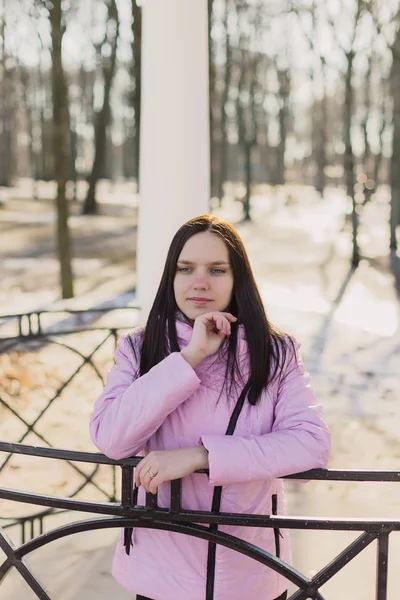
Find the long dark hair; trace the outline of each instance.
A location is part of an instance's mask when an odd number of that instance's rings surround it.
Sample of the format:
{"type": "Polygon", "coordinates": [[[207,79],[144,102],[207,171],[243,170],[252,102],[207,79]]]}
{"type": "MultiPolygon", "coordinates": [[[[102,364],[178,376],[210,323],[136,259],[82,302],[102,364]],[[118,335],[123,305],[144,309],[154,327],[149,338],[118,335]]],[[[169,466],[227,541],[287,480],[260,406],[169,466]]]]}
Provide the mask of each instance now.
{"type": "Polygon", "coordinates": [[[213,215],[207,214],[192,219],[182,225],[175,235],[169,248],[160,284],[143,333],[142,344],[140,352],[140,363],[139,376],[143,375],[172,352],[180,352],[175,323],[177,308],[174,292],[174,281],[178,259],[184,246],[190,237],[198,233],[208,231],[220,237],[227,246],[234,280],[231,302],[227,310],[237,317],[238,321],[232,324],[229,342],[222,344],[226,349],[227,354],[225,383],[229,380],[231,385],[229,392],[234,384],[246,384],[248,391],[248,399],[252,406],[256,404],[264,388],[280,375],[286,359],[288,345],[293,343],[290,337],[277,330],[268,320],[252,271],[244,245],[240,237],[231,224],[213,215]],[[243,324],[247,339],[250,362],[250,375],[247,382],[243,381],[237,359],[238,324],[243,324]]]}

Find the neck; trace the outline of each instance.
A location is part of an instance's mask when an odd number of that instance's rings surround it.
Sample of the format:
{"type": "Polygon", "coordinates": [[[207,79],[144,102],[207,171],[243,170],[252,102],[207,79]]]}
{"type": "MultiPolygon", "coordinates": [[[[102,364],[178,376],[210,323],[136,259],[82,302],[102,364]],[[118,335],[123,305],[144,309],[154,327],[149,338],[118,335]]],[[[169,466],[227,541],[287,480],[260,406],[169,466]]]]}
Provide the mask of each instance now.
{"type": "Polygon", "coordinates": [[[194,323],[194,320],[188,318],[183,312],[178,309],[176,312],[176,318],[181,321],[188,324],[193,327],[194,323]]]}

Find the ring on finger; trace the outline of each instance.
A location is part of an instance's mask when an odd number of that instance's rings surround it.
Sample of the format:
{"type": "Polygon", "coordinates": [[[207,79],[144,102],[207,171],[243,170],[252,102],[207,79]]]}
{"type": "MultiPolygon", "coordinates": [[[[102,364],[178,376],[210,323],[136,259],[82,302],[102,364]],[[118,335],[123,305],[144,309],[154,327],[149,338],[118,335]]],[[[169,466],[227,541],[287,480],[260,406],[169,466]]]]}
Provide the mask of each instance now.
{"type": "Polygon", "coordinates": [[[150,480],[151,480],[157,475],[151,472],[153,471],[149,470],[147,473],[148,477],[149,475],[150,480]]]}

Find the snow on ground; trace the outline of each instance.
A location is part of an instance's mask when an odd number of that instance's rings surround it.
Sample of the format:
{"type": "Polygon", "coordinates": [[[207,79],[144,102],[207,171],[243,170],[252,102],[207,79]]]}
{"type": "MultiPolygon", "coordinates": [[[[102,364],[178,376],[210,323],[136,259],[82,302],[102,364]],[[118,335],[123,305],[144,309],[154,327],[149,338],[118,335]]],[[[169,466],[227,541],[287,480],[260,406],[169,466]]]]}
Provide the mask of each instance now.
{"type": "MultiPolygon", "coordinates": [[[[355,273],[350,270],[351,241],[350,232],[344,222],[345,200],[339,190],[329,190],[324,201],[319,200],[311,189],[292,187],[273,192],[265,188],[253,198],[253,223],[241,223],[241,206],[228,198],[221,209],[213,211],[236,224],[245,243],[271,320],[298,338],[313,385],[333,434],[331,468],[400,470],[399,405],[400,344],[398,299],[387,253],[387,229],[388,207],[384,195],[365,209],[360,228],[360,241],[363,259],[355,273]]],[[[53,306],[88,307],[108,302],[133,303],[135,230],[137,201],[130,186],[117,186],[111,197],[105,184],[102,189],[102,216],[79,217],[78,205],[74,207],[71,225],[74,247],[77,299],[67,302],[58,301],[58,271],[54,246],[54,213],[51,201],[32,202],[29,198],[29,187],[25,181],[0,211],[1,288],[0,293],[0,312],[7,313],[53,306]]],[[[68,539],[42,550],[30,559],[57,600],[107,598],[122,600],[129,597],[109,576],[109,565],[115,533],[101,532],[68,539]]],[[[400,484],[310,483],[286,482],[288,514],[348,517],[399,517],[400,484]]],[[[325,600],[372,600],[375,596],[376,543],[368,548],[322,588],[325,600]]],[[[295,567],[310,577],[356,537],[356,533],[310,532],[292,532],[295,567]]],[[[50,438],[54,446],[71,447],[70,434],[77,412],[61,404],[53,413],[42,433],[50,438]]],[[[85,423],[99,388],[89,390],[87,382],[79,408],[78,444],[91,450],[85,423]]],[[[41,477],[41,485],[54,493],[64,493],[70,483],[64,471],[46,464],[41,477]]],[[[394,568],[400,557],[400,535],[392,533],[390,549],[389,600],[400,598],[400,585],[394,568]]],[[[33,597],[13,573],[1,588],[4,600],[33,597]]],[[[4,477],[4,483],[18,484],[21,469],[10,469],[4,477]]],[[[3,423],[9,433],[18,434],[17,425],[3,423]]],[[[53,366],[53,378],[62,377],[65,360],[59,373],[53,366]]],[[[105,368],[110,360],[111,346],[103,359],[105,368]]],[[[35,383],[37,397],[41,389],[40,378],[35,383]]],[[[44,351],[43,361],[49,360],[49,354],[44,351]]],[[[82,373],[81,384],[85,387],[85,377],[82,373]]],[[[32,467],[32,478],[39,473],[32,467]]]]}

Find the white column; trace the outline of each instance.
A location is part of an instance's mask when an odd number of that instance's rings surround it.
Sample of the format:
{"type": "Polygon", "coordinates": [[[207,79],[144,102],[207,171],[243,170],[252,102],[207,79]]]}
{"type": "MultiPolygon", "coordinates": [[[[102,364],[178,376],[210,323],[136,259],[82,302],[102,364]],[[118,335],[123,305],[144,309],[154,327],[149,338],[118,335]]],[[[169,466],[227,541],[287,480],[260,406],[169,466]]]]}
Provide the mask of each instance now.
{"type": "Polygon", "coordinates": [[[140,201],[138,231],[137,290],[137,302],[142,307],[141,322],[145,321],[154,299],[171,239],[178,228],[190,218],[208,212],[209,200],[209,132],[207,0],[142,0],[142,94],[140,172],[140,201]]]}

